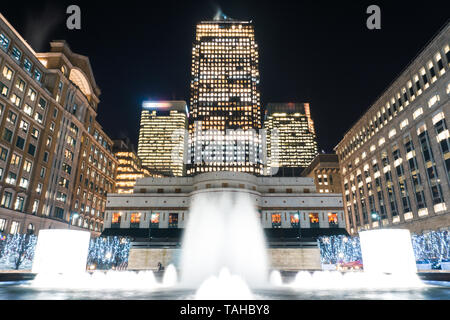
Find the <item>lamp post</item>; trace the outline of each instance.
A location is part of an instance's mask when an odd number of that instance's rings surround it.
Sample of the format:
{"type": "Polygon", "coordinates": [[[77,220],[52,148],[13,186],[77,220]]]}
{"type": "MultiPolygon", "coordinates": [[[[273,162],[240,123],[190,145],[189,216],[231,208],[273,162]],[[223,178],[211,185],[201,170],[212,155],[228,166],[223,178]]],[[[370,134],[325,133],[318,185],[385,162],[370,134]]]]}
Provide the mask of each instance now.
{"type": "Polygon", "coordinates": [[[78,213],[74,212],[71,212],[68,224],[68,229],[70,229],[71,223],[73,218],[77,218],[78,217],[78,213]]]}
{"type": "Polygon", "coordinates": [[[379,222],[379,226],[378,224],[379,229],[381,229],[381,218],[377,211],[373,211],[371,214],[372,220],[375,220],[379,222]]]}

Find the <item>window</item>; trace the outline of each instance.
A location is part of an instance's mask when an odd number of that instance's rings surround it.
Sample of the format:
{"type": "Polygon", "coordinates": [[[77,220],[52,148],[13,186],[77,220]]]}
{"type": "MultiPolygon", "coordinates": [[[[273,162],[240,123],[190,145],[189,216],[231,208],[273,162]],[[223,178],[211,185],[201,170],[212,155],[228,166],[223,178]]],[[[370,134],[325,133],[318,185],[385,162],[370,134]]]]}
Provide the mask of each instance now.
{"type": "Polygon", "coordinates": [[[25,160],[23,168],[24,171],[28,173],[31,172],[32,164],[32,162],[28,160],[25,160]]]}
{"type": "Polygon", "coordinates": [[[27,234],[32,235],[34,234],[35,229],[34,225],[30,223],[27,228],[27,234]]]}
{"type": "Polygon", "coordinates": [[[4,66],[3,71],[3,75],[7,80],[11,80],[12,78],[13,73],[12,69],[8,68],[10,67],[4,66]]]}
{"type": "Polygon", "coordinates": [[[10,208],[11,207],[12,195],[10,192],[5,191],[3,197],[2,196],[1,206],[8,208],[10,208]]]}
{"type": "Polygon", "coordinates": [[[28,96],[31,101],[35,101],[36,97],[36,91],[30,88],[29,88],[27,96],[28,96]]]}
{"type": "Polygon", "coordinates": [[[48,162],[48,158],[49,154],[47,151],[45,151],[43,156],[43,160],[44,162],[48,162]]]}
{"type": "Polygon", "coordinates": [[[2,33],[0,33],[0,47],[6,52],[9,46],[10,41],[9,38],[8,38],[2,33]]]}
{"type": "Polygon", "coordinates": [[[10,98],[11,101],[13,105],[17,106],[15,107],[20,107],[21,100],[20,96],[19,98],[15,93],[13,93],[10,98]]]}
{"type": "Polygon", "coordinates": [[[272,223],[272,227],[275,228],[281,228],[281,213],[272,213],[271,217],[272,223]]]}
{"type": "Polygon", "coordinates": [[[178,213],[169,213],[169,222],[168,227],[171,228],[177,228],[178,226],[178,213]]]}
{"type": "Polygon", "coordinates": [[[28,147],[28,152],[27,150],[28,154],[30,154],[32,156],[36,155],[35,154],[36,148],[33,144],[30,143],[28,147]]]}
{"type": "Polygon", "coordinates": [[[24,58],[24,66],[23,66],[25,70],[29,73],[31,73],[32,65],[32,63],[26,58],[24,58]]]}
{"type": "Polygon", "coordinates": [[[64,209],[59,207],[55,207],[55,210],[54,217],[61,219],[64,219],[64,209]]]}
{"type": "Polygon", "coordinates": [[[46,145],[48,147],[50,147],[52,143],[52,139],[49,135],[47,138],[46,145]]]}
{"type": "Polygon", "coordinates": [[[160,217],[160,213],[152,213],[151,216],[150,224],[150,228],[158,228],[159,226],[160,217]]]}
{"type": "Polygon", "coordinates": [[[439,103],[440,99],[439,95],[435,95],[431,97],[428,102],[428,105],[430,108],[433,107],[438,101],[439,103]]]}
{"type": "MultiPolygon", "coordinates": [[[[41,113],[37,112],[36,112],[34,116],[34,119],[40,124],[44,123],[43,122],[43,115],[41,113]]],[[[49,128],[53,131],[54,128],[49,128]]]]}
{"type": "Polygon", "coordinates": [[[26,133],[28,132],[29,124],[29,123],[23,120],[21,120],[19,127],[21,129],[26,133]]]}
{"type": "Polygon", "coordinates": [[[9,91],[8,87],[1,82],[0,83],[0,94],[4,96],[5,97],[7,97],[8,93],[8,89],[9,91]]]}
{"type": "Polygon", "coordinates": [[[42,98],[40,98],[39,101],[38,106],[42,108],[43,109],[45,109],[47,104],[46,100],[42,98]]]}
{"type": "Polygon", "coordinates": [[[1,147],[0,148],[0,160],[6,161],[8,154],[8,149],[1,147]]]}
{"type": "Polygon", "coordinates": [[[9,172],[7,177],[6,179],[6,183],[14,185],[16,184],[17,175],[15,174],[17,173],[9,172]]]}
{"type": "Polygon", "coordinates": [[[330,212],[329,211],[328,216],[329,227],[338,227],[338,215],[339,214],[330,212]]]}
{"type": "Polygon", "coordinates": [[[311,213],[309,214],[310,226],[312,228],[319,228],[319,213],[311,213]]]}
{"type": "Polygon", "coordinates": [[[132,228],[139,228],[141,213],[131,213],[130,226],[132,228]]]}
{"type": "Polygon", "coordinates": [[[17,119],[17,115],[14,112],[10,111],[9,110],[7,117],[7,121],[14,125],[15,124],[17,119]]]}
{"type": "Polygon", "coordinates": [[[0,232],[4,232],[6,227],[7,220],[5,219],[0,219],[0,232]]]}
{"type": "Polygon", "coordinates": [[[32,131],[31,136],[36,139],[40,138],[39,137],[39,130],[35,128],[33,128],[32,131]]]}
{"type": "Polygon", "coordinates": [[[32,208],[32,214],[37,214],[38,209],[39,205],[39,200],[34,200],[32,208]]]}
{"type": "Polygon", "coordinates": [[[20,61],[21,55],[22,54],[20,50],[15,47],[13,47],[12,50],[11,55],[16,61],[20,61]]]}
{"type": "Polygon", "coordinates": [[[113,228],[115,227],[119,227],[121,222],[121,213],[117,212],[113,212],[115,213],[112,213],[112,219],[111,223],[113,228]]]}
{"type": "Polygon", "coordinates": [[[25,189],[27,189],[29,184],[29,180],[25,178],[22,177],[20,181],[19,186],[25,189]]]}
{"type": "Polygon", "coordinates": [[[37,194],[41,194],[42,190],[42,184],[40,183],[38,183],[36,188],[36,192],[37,194]]]}
{"type": "Polygon", "coordinates": [[[3,177],[3,172],[4,172],[3,168],[0,168],[0,181],[3,177]]]}
{"type": "Polygon", "coordinates": [[[22,92],[24,91],[26,83],[22,80],[23,79],[18,78],[15,85],[18,90],[22,92]]]}
{"type": "Polygon", "coordinates": [[[294,228],[299,228],[300,225],[299,220],[299,213],[290,213],[290,218],[291,226],[294,228]]]}
{"type": "Polygon", "coordinates": [[[23,111],[24,109],[25,114],[26,114],[31,117],[33,112],[33,110],[31,106],[29,104],[25,103],[24,107],[23,111]]]}
{"type": "Polygon", "coordinates": [[[11,160],[11,165],[18,166],[20,165],[21,157],[18,155],[14,153],[13,154],[11,160]]]}
{"type": "Polygon", "coordinates": [[[34,73],[34,77],[36,81],[40,82],[42,78],[42,76],[41,72],[37,69],[35,69],[34,73]]]}
{"type": "Polygon", "coordinates": [[[69,186],[69,180],[63,177],[61,177],[59,181],[59,186],[66,188],[70,187],[69,186]]]}
{"type": "Polygon", "coordinates": [[[68,174],[71,174],[71,166],[66,163],[63,163],[62,168],[62,170],[68,174]]]}
{"type": "Polygon", "coordinates": [[[25,140],[21,137],[19,136],[17,137],[16,146],[22,150],[24,149],[25,140]]]}
{"type": "Polygon", "coordinates": [[[15,221],[13,221],[11,225],[10,232],[10,234],[18,234],[19,232],[19,226],[20,226],[19,222],[15,221]]]}
{"type": "Polygon", "coordinates": [[[67,199],[67,195],[64,193],[58,191],[56,196],[56,200],[65,203],[67,199]]]}
{"type": "Polygon", "coordinates": [[[10,129],[5,128],[3,136],[3,139],[8,142],[11,142],[12,138],[12,131],[8,130],[10,129]]]}
{"type": "Polygon", "coordinates": [[[44,178],[45,177],[46,169],[45,167],[42,167],[40,173],[40,178],[44,178]]]}
{"type": "Polygon", "coordinates": [[[24,207],[24,197],[20,196],[17,196],[16,201],[14,206],[14,210],[22,212],[24,207]]]}

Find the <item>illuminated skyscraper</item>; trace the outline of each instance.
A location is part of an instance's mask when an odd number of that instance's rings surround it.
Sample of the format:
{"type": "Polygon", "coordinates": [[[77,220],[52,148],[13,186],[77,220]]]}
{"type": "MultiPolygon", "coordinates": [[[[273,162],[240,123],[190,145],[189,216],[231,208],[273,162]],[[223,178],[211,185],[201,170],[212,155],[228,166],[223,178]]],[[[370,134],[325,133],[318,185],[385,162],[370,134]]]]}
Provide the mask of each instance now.
{"type": "Polygon", "coordinates": [[[149,170],[145,167],[142,166],[142,162],[135,152],[134,146],[130,142],[128,138],[124,140],[113,140],[113,151],[118,161],[117,172],[115,181],[116,189],[115,189],[117,193],[133,193],[133,188],[137,179],[147,177],[163,177],[163,175],[149,170]]]}
{"type": "Polygon", "coordinates": [[[276,173],[278,167],[281,171],[278,173],[283,175],[283,171],[288,171],[292,172],[296,175],[294,168],[298,168],[298,174],[309,165],[318,153],[318,149],[314,127],[314,123],[311,117],[308,103],[269,103],[266,108],[265,123],[264,121],[267,137],[267,169],[266,174],[276,173]]]}
{"type": "Polygon", "coordinates": [[[183,159],[184,153],[184,135],[183,133],[186,129],[187,117],[186,119],[187,106],[185,101],[160,101],[158,102],[144,102],[141,117],[138,146],[138,156],[142,161],[142,165],[151,170],[170,176],[182,176],[184,173],[184,163],[183,159]]]}
{"type": "Polygon", "coordinates": [[[214,17],[214,21],[204,21],[197,24],[192,56],[191,91],[189,129],[188,158],[187,174],[191,175],[203,172],[226,170],[262,174],[263,170],[260,154],[261,139],[258,132],[261,127],[261,115],[259,85],[258,51],[252,22],[231,20],[222,15],[214,17]]]}

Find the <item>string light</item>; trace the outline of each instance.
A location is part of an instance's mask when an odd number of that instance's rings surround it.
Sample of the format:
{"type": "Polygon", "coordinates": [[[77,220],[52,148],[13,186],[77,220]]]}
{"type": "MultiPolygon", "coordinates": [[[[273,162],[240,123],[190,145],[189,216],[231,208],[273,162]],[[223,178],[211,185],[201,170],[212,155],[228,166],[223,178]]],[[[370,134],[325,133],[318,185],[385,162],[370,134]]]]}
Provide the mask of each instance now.
{"type": "MultiPolygon", "coordinates": [[[[418,262],[434,263],[437,267],[442,262],[450,261],[450,236],[448,231],[431,231],[420,235],[412,234],[411,237],[415,257],[418,262]]],[[[323,264],[328,264],[345,263],[355,261],[362,261],[362,258],[359,237],[348,237],[341,235],[337,236],[327,236],[319,237],[317,240],[321,256],[321,260],[323,264]]]]}

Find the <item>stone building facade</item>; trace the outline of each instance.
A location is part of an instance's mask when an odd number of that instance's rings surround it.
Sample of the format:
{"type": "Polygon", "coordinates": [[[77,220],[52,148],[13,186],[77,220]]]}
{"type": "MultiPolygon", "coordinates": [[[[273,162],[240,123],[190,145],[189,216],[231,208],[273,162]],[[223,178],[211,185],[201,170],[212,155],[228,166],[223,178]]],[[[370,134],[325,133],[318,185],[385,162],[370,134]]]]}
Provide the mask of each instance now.
{"type": "Polygon", "coordinates": [[[325,194],[317,193],[312,178],[296,178],[258,177],[251,174],[221,171],[201,174],[193,177],[143,178],[138,180],[135,185],[133,194],[108,194],[104,229],[122,229],[122,231],[134,229],[160,229],[185,228],[189,214],[189,209],[192,197],[197,193],[234,192],[245,193],[253,200],[260,215],[262,226],[266,229],[279,228],[284,230],[291,229],[305,229],[318,228],[323,229],[346,228],[341,194],[325,194]]]}
{"type": "Polygon", "coordinates": [[[334,154],[318,154],[307,168],[303,171],[301,175],[305,177],[309,177],[313,178],[315,183],[317,192],[322,193],[342,193],[341,178],[339,170],[340,170],[338,156],[334,154]]]}
{"type": "Polygon", "coordinates": [[[107,192],[114,192],[114,178],[117,161],[111,151],[112,142],[102,130],[96,119],[100,90],[96,84],[88,58],[72,52],[64,41],[55,41],[50,43],[51,51],[46,53],[36,53],[4,17],[0,14],[0,127],[1,131],[0,146],[0,232],[15,233],[36,233],[43,228],[67,228],[71,222],[74,228],[89,229],[97,236],[102,227],[102,218],[107,192]],[[80,187],[80,175],[83,170],[83,162],[85,167],[95,166],[97,171],[90,180],[96,182],[91,191],[96,199],[93,212],[81,212],[79,209],[83,203],[79,197],[83,192],[80,187]],[[95,146],[92,152],[93,157],[83,151],[88,142],[95,146]]]}
{"type": "Polygon", "coordinates": [[[446,229],[450,227],[450,143],[449,133],[450,105],[449,99],[450,93],[450,24],[447,24],[414,59],[401,74],[353,126],[335,148],[339,158],[347,223],[350,233],[355,233],[360,230],[383,227],[394,227],[407,228],[413,232],[419,233],[430,230],[446,229]]]}

